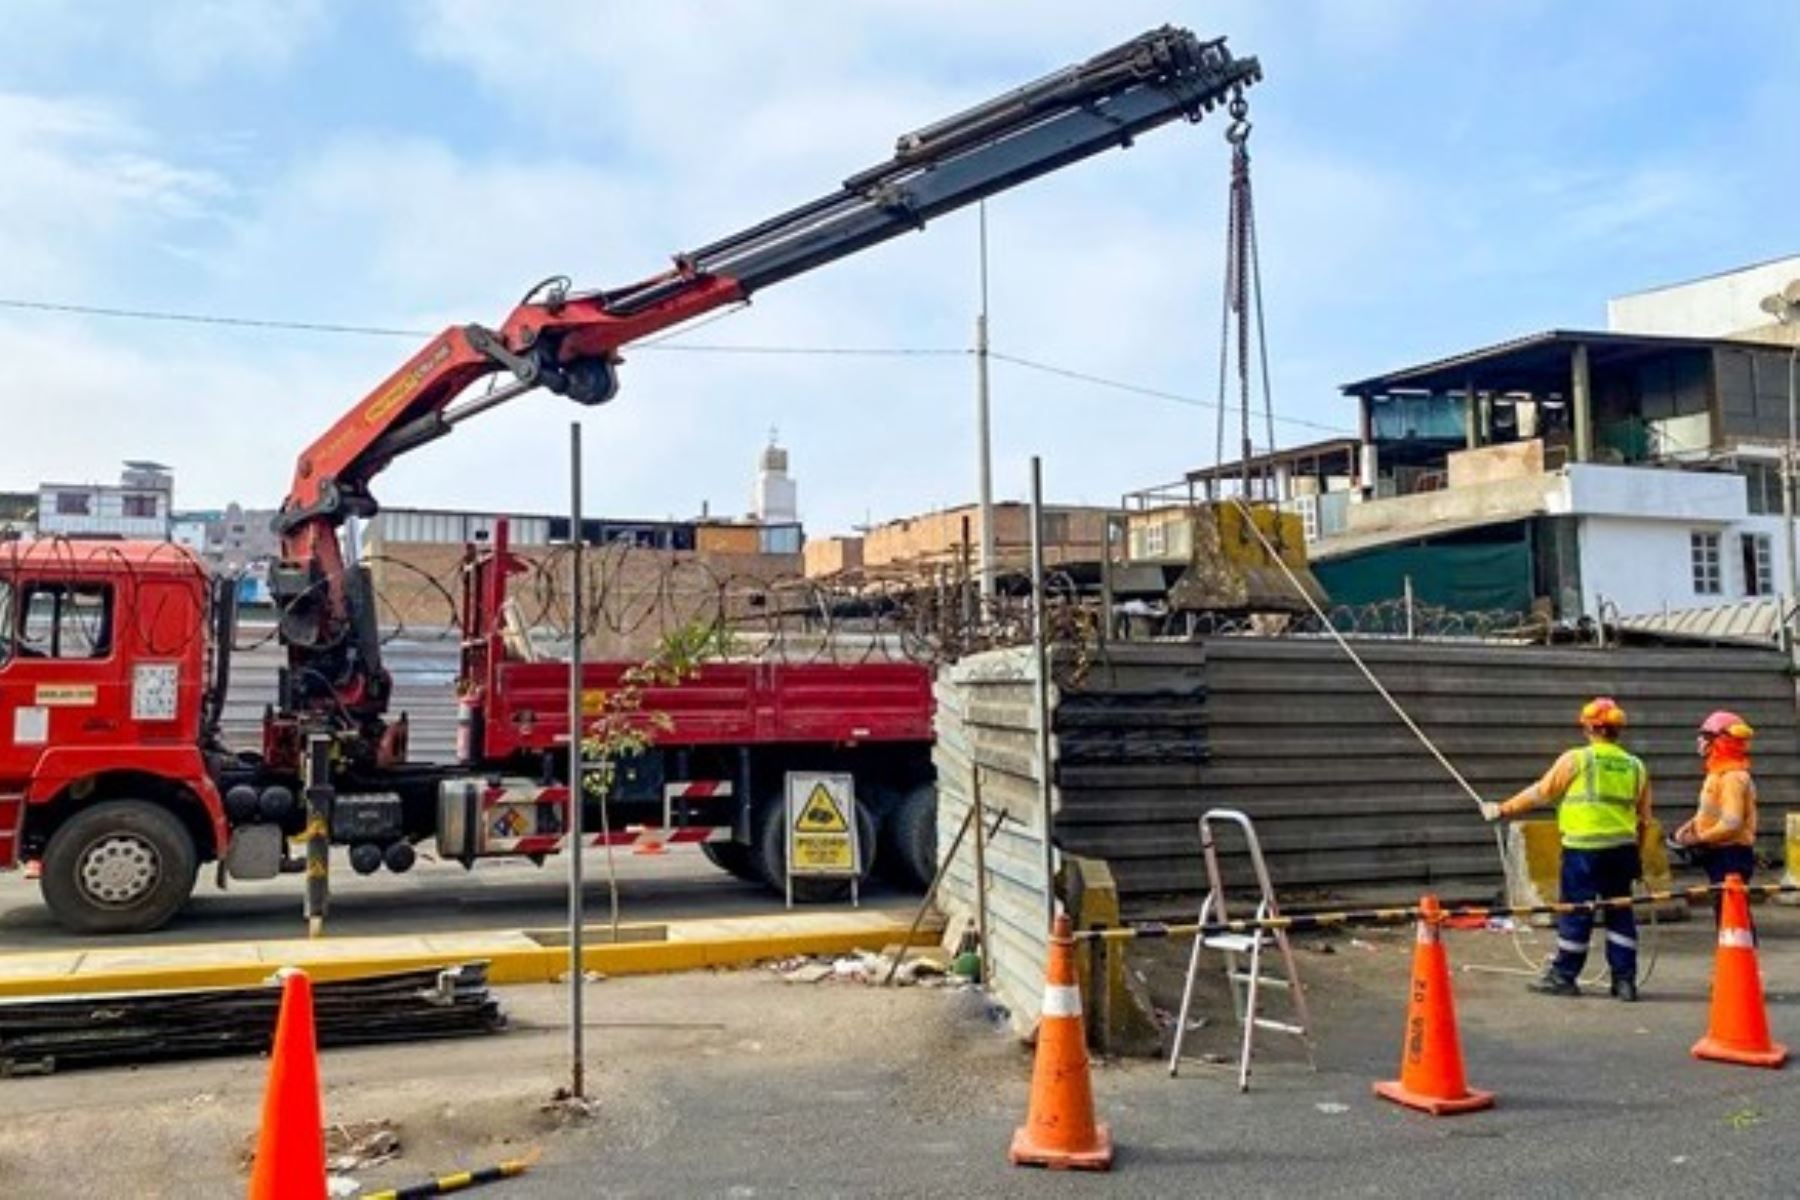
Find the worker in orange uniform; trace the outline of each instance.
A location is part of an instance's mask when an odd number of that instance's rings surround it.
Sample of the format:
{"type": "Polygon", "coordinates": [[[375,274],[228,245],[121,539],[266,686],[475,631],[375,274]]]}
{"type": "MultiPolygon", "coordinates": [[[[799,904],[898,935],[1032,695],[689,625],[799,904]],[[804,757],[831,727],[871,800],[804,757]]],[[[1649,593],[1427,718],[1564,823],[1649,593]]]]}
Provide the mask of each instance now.
{"type": "MultiPolygon", "coordinates": [[[[1482,802],[1482,815],[1489,821],[1520,816],[1537,808],[1557,805],[1561,844],[1560,899],[1571,904],[1630,896],[1641,871],[1641,841],[1649,825],[1651,791],[1648,772],[1642,761],[1618,744],[1627,720],[1624,710],[1610,697],[1598,697],[1584,706],[1578,718],[1589,744],[1563,753],[1540,781],[1502,803],[1482,802]]],[[[1587,909],[1557,918],[1557,952],[1531,990],[1548,994],[1570,996],[1580,995],[1578,980],[1586,961],[1595,913],[1587,909]]],[[[1637,936],[1635,914],[1629,904],[1600,909],[1605,928],[1605,952],[1611,975],[1611,995],[1625,1001],[1637,1000],[1637,936]]]]}
{"type": "MultiPolygon", "coordinates": [[[[1696,815],[1677,829],[1672,839],[1679,845],[1690,847],[1714,886],[1723,884],[1727,876],[1735,874],[1748,883],[1755,869],[1754,844],[1757,826],[1755,783],[1750,773],[1749,746],[1755,730],[1736,713],[1720,710],[1708,716],[1698,730],[1696,749],[1705,760],[1706,770],[1696,815]]],[[[1715,917],[1720,906],[1719,897],[1714,895],[1715,917]]]]}

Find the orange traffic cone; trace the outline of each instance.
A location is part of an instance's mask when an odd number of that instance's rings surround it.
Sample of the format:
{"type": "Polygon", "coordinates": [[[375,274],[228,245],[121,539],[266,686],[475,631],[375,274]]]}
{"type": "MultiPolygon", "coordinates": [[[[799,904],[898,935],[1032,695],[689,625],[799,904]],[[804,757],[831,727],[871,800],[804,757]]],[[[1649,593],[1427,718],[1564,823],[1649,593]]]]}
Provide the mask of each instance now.
{"type": "Polygon", "coordinates": [[[1771,1068],[1781,1067],[1789,1056],[1787,1047],[1771,1039],[1753,933],[1750,925],[1747,890],[1740,875],[1727,875],[1721,908],[1708,1034],[1691,1048],[1696,1058],[1771,1068]]]}
{"type": "Polygon", "coordinates": [[[284,970],[282,1002],[276,1028],[249,1195],[251,1200],[324,1200],[327,1190],[320,1075],[314,1034],[313,1000],[310,979],[300,970],[284,970]]]}
{"type": "Polygon", "coordinates": [[[633,851],[634,855],[645,856],[662,856],[667,854],[666,844],[662,839],[664,835],[663,831],[658,830],[658,836],[645,841],[645,836],[649,831],[645,830],[634,844],[633,851]]]}
{"type": "Polygon", "coordinates": [[[1446,952],[1440,940],[1441,907],[1435,897],[1427,895],[1421,901],[1400,1079],[1374,1084],[1375,1093],[1400,1104],[1436,1115],[1456,1114],[1487,1108],[1494,1104],[1494,1094],[1470,1089],[1466,1082],[1446,952]]]}
{"type": "Polygon", "coordinates": [[[1013,1165],[1107,1170],[1114,1158],[1109,1130],[1095,1119],[1070,921],[1066,915],[1057,916],[1051,938],[1044,1000],[1037,1038],[1032,1088],[1026,1123],[1016,1131],[1008,1156],[1013,1165]]]}

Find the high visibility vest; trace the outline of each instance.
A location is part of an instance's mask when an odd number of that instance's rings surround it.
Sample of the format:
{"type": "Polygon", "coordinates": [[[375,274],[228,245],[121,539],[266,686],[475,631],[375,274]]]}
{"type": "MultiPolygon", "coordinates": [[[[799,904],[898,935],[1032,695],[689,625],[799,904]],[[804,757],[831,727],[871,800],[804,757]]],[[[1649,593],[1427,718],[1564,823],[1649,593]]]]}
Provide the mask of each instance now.
{"type": "Polygon", "coordinates": [[[1634,844],[1637,839],[1637,799],[1646,778],[1646,769],[1639,759],[1616,745],[1600,742],[1579,750],[1579,772],[1558,807],[1558,824],[1563,845],[1569,849],[1589,850],[1634,844]]]}

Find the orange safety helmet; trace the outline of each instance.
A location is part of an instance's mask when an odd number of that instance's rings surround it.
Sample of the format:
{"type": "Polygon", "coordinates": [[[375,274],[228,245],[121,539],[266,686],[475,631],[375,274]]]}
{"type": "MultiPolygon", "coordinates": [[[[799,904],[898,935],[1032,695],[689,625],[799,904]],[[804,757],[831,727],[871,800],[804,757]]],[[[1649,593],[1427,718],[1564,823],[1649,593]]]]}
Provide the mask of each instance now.
{"type": "Polygon", "coordinates": [[[1738,715],[1725,709],[1711,713],[1700,725],[1699,732],[1703,735],[1711,737],[1728,737],[1745,740],[1754,736],[1755,730],[1738,715]]]}
{"type": "Polygon", "coordinates": [[[1615,729],[1623,728],[1627,722],[1626,712],[1613,698],[1602,696],[1594,699],[1584,705],[1580,712],[1579,723],[1584,727],[1603,727],[1615,729]]]}

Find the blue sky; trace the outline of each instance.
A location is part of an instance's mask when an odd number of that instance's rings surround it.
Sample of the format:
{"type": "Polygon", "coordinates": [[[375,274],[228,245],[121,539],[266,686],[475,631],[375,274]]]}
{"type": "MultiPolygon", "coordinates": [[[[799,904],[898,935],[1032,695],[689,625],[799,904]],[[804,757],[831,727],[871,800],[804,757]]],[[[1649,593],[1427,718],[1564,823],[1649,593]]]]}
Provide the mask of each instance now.
{"type": "MultiPolygon", "coordinates": [[[[1233,3],[890,0],[606,4],[525,0],[88,3],[5,0],[8,36],[0,46],[0,297],[430,329],[455,321],[498,322],[528,284],[555,272],[607,287],[659,270],[669,256],[820,193],[887,154],[896,135],[1164,22],[1182,23],[1262,58],[1267,81],[1252,93],[1256,181],[1280,440],[1295,443],[1353,423],[1338,382],[1548,326],[1601,326],[1606,296],[1797,251],[1792,197],[1800,192],[1800,9],[1788,3],[1432,3],[1422,0],[1233,3]]],[[[661,351],[629,355],[621,399],[587,415],[589,507],[624,515],[680,516],[745,507],[755,455],[772,425],[791,449],[804,517],[815,534],[962,501],[973,493],[972,365],[964,358],[745,357],[661,351]]],[[[196,328],[0,310],[0,360],[8,365],[0,486],[112,476],[120,458],[155,457],[177,466],[178,504],[276,503],[296,453],[415,348],[411,341],[196,328]]],[[[1015,355],[1195,397],[1214,395],[1226,156],[1219,123],[1173,128],[999,198],[990,208],[994,346],[1015,355]]],[[[705,344],[966,347],[975,301],[975,220],[961,213],[901,241],[763,293],[753,307],[688,337],[705,344]]],[[[1212,459],[1213,413],[999,366],[994,371],[998,487],[1019,496],[1034,452],[1057,499],[1103,503],[1212,459]]],[[[560,509],[566,402],[533,396],[394,466],[376,489],[391,504],[560,509]]]]}

